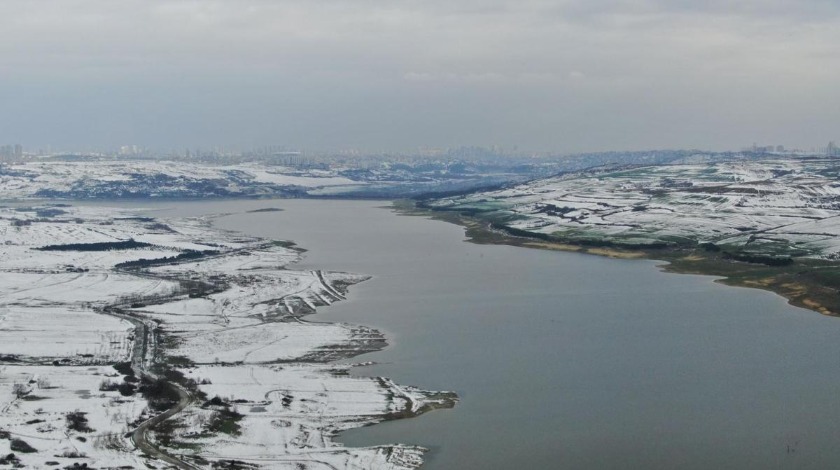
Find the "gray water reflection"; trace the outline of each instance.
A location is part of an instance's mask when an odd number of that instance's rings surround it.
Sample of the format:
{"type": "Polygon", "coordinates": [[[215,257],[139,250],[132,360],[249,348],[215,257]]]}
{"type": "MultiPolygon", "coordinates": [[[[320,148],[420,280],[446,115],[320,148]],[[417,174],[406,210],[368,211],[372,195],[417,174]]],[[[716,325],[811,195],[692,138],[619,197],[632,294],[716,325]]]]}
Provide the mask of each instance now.
{"type": "Polygon", "coordinates": [[[219,220],[219,226],[262,236],[295,240],[310,251],[301,266],[366,273],[376,277],[351,289],[351,299],[323,310],[313,319],[362,323],[388,332],[391,348],[358,358],[382,363],[355,370],[357,374],[390,376],[400,383],[457,391],[463,400],[456,409],[350,431],[339,439],[350,446],[402,442],[430,447],[427,469],[479,469],[776,468],[833,468],[840,465],[838,372],[840,320],[787,306],[781,298],[765,292],[719,286],[706,277],[660,273],[650,261],[617,261],[590,256],[464,243],[460,227],[416,217],[401,217],[380,208],[382,202],[294,200],[182,204],[172,213],[241,212],[219,220]],[[255,207],[283,207],[285,212],[240,214],[255,207]]]}

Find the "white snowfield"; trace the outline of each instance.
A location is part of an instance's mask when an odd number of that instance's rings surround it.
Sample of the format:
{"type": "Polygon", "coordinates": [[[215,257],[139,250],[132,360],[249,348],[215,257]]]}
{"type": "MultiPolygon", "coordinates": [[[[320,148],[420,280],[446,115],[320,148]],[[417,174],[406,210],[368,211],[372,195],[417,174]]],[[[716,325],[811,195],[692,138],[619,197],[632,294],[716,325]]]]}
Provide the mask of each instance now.
{"type": "MultiPolygon", "coordinates": [[[[111,366],[38,366],[0,365],[0,458],[13,453],[24,467],[36,469],[72,467],[74,463],[85,463],[94,468],[146,468],[146,460],[137,452],[126,434],[133,428],[147,406],[140,395],[123,396],[117,391],[99,391],[103,383],[117,383],[123,379],[111,366]],[[26,453],[14,448],[16,441],[22,441],[36,452],[26,453]],[[79,426],[69,425],[74,418],[79,419],[79,426]],[[3,439],[3,433],[8,433],[8,437],[3,439]]],[[[11,464],[7,466],[0,463],[0,468],[14,468],[11,464]]]]}
{"type": "Polygon", "coordinates": [[[199,382],[209,382],[201,388],[211,397],[219,396],[232,405],[234,411],[244,415],[239,435],[203,436],[190,430],[201,429],[200,423],[210,421],[219,407],[192,405],[179,418],[183,425],[175,438],[181,443],[199,443],[204,450],[201,457],[223,460],[243,460],[264,465],[268,468],[318,468],[330,469],[413,468],[421,464],[423,449],[411,446],[393,445],[362,449],[348,448],[332,443],[331,438],[339,431],[381,421],[384,416],[410,410],[413,402],[424,403],[429,400],[427,394],[410,389],[406,392],[388,381],[335,375],[346,370],[347,366],[290,364],[269,366],[260,365],[235,367],[201,366],[189,371],[188,376],[199,382]]]}
{"type": "Polygon", "coordinates": [[[121,361],[179,370],[189,382],[197,384],[185,408],[146,436],[158,451],[195,468],[208,468],[216,462],[233,460],[260,468],[410,469],[422,464],[422,448],[399,445],[355,449],[333,443],[331,438],[341,430],[452,405],[454,396],[400,387],[385,379],[349,377],[346,366],[327,363],[383,347],[384,340],[380,332],[361,326],[307,322],[303,317],[319,307],[344,299],[347,286],[366,280],[367,276],[317,271],[293,271],[284,267],[300,259],[300,251],[288,243],[267,241],[213,229],[204,218],[159,220],[136,216],[124,210],[100,207],[41,206],[0,208],[0,440],[0,468],[22,464],[25,468],[64,467],[82,463],[97,468],[163,468],[167,464],[137,449],[131,434],[156,413],[139,393],[123,393],[119,385],[131,387],[112,365],[121,361]],[[139,325],[148,325],[156,334],[138,334],[139,325]]]}
{"type": "Polygon", "coordinates": [[[16,360],[34,363],[50,363],[70,358],[73,364],[115,362],[127,360],[131,353],[134,330],[128,322],[109,317],[104,317],[88,309],[73,306],[24,308],[16,306],[0,306],[0,355],[15,356],[16,360]]]}
{"type": "Polygon", "coordinates": [[[497,191],[483,192],[432,201],[434,207],[448,209],[476,209],[512,228],[576,240],[607,240],[628,244],[708,242],[760,253],[833,258],[840,256],[840,159],[825,157],[776,157],[752,160],[746,159],[698,164],[682,164],[614,169],[602,169],[538,180],[497,191]]]}

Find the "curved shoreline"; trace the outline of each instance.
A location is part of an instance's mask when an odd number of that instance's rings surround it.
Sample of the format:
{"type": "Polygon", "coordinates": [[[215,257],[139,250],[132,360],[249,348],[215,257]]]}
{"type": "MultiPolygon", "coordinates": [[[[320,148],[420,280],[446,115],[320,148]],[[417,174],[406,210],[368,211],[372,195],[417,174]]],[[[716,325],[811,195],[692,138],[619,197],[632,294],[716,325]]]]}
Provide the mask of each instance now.
{"type": "Polygon", "coordinates": [[[840,315],[840,297],[838,290],[832,282],[833,273],[829,272],[838,269],[837,263],[815,259],[796,258],[790,266],[770,266],[727,259],[721,254],[700,248],[655,248],[649,249],[635,248],[585,246],[570,240],[546,240],[541,238],[516,235],[492,227],[490,222],[479,217],[454,210],[436,210],[418,206],[415,201],[401,200],[393,202],[393,210],[402,215],[428,217],[464,227],[468,242],[479,244],[495,244],[537,249],[582,253],[618,259],[643,259],[666,262],[659,266],[663,271],[682,274],[692,274],[718,276],[715,282],[734,287],[756,288],[772,292],[786,299],[790,305],[814,311],[823,315],[836,317],[840,315]]]}
{"type": "MultiPolygon", "coordinates": [[[[266,454],[246,456],[239,453],[215,455],[215,460],[249,461],[258,464],[273,461],[278,462],[317,463],[336,468],[361,468],[354,461],[360,458],[355,454],[366,455],[362,460],[387,462],[394,468],[415,468],[421,465],[424,449],[416,446],[400,444],[385,444],[363,448],[350,448],[333,443],[331,438],[338,430],[375,424],[381,421],[410,418],[438,408],[451,408],[458,400],[452,392],[432,392],[398,385],[389,379],[381,377],[351,379],[347,373],[353,364],[336,364],[359,355],[384,349],[388,344],[383,334],[377,330],[365,326],[331,322],[309,322],[304,317],[317,313],[318,307],[346,299],[350,286],[368,280],[367,276],[320,271],[298,271],[292,266],[299,263],[307,250],[299,247],[295,242],[270,240],[253,236],[238,230],[227,230],[212,224],[213,220],[230,214],[223,213],[204,216],[205,224],[214,232],[237,238],[247,238],[264,245],[277,246],[296,252],[295,258],[274,271],[292,275],[303,272],[312,277],[317,290],[313,299],[308,291],[297,291],[258,302],[278,304],[281,315],[278,320],[266,320],[262,325],[268,326],[277,321],[320,331],[336,327],[346,330],[349,335],[339,341],[309,349],[288,358],[279,358],[265,362],[245,356],[243,360],[232,363],[221,363],[225,375],[238,373],[233,370],[248,368],[250,377],[258,386],[263,387],[263,383],[254,376],[255,369],[261,369],[263,374],[275,374],[285,368],[300,369],[308,375],[323,374],[333,377],[340,382],[354,380],[370,383],[383,397],[388,396],[386,408],[376,412],[342,415],[338,423],[324,422],[323,411],[303,411],[295,420],[304,423],[302,429],[310,427],[322,434],[319,448],[312,448],[307,444],[293,451],[282,454],[266,454]]],[[[294,393],[287,382],[283,389],[266,391],[264,401],[248,399],[256,408],[271,405],[274,393],[283,398],[283,408],[288,407],[294,393]]],[[[249,339],[250,345],[261,344],[258,350],[273,349],[278,355],[283,347],[270,343],[262,344],[258,338],[249,339]]],[[[335,391],[321,379],[318,386],[324,389],[316,395],[342,394],[341,389],[335,391]]],[[[193,368],[206,370],[220,367],[219,363],[192,362],[193,368]]],[[[199,377],[194,372],[177,367],[178,372],[184,372],[187,380],[199,377]]],[[[189,457],[197,461],[214,457],[200,452],[189,457]]],[[[309,441],[308,431],[303,432],[304,441],[309,441]]],[[[203,386],[199,386],[199,393],[204,393],[203,386]]],[[[284,445],[298,446],[293,442],[284,445]]],[[[283,382],[278,380],[273,387],[283,382]]],[[[231,401],[242,402],[241,398],[231,401]]],[[[246,414],[246,420],[253,415],[246,414]]]]}
{"type": "Polygon", "coordinates": [[[420,467],[425,449],[413,445],[387,444],[356,448],[345,447],[331,439],[340,431],[384,421],[416,416],[432,409],[453,406],[457,399],[451,392],[435,392],[399,385],[387,379],[350,377],[351,364],[336,363],[388,345],[379,331],[359,325],[302,321],[320,307],[344,300],[349,286],[370,278],[362,275],[287,267],[299,261],[304,251],[290,242],[274,241],[210,226],[211,217],[141,217],[143,209],[72,206],[47,217],[37,215],[38,208],[7,209],[0,221],[8,236],[4,291],[8,297],[0,310],[7,338],[23,325],[32,332],[5,345],[8,353],[0,357],[0,369],[6,368],[0,386],[28,399],[12,402],[0,421],[0,447],[5,451],[9,437],[48,431],[38,425],[48,421],[50,436],[41,437],[35,450],[7,460],[38,468],[53,461],[105,467],[171,465],[180,468],[197,468],[217,464],[232,468],[252,468],[293,463],[361,470],[375,464],[401,470],[420,467]],[[69,404],[33,420],[32,414],[40,414],[38,400],[59,399],[69,404]],[[79,343],[49,340],[67,334],[64,322],[70,321],[81,338],[79,343]],[[84,433],[107,432],[108,445],[98,448],[84,433]]]}

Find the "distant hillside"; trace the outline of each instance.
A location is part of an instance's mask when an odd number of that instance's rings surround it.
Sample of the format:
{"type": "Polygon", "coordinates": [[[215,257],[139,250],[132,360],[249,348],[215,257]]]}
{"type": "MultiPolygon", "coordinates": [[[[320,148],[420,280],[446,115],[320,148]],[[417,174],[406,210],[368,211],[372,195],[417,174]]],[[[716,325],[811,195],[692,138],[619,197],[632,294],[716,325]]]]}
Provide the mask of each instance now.
{"type": "Polygon", "coordinates": [[[532,181],[503,189],[430,200],[424,205],[439,210],[469,211],[513,231],[545,238],[585,243],[605,243],[635,247],[656,245],[693,246],[705,243],[707,247],[766,257],[809,257],[835,259],[840,257],[840,159],[827,157],[764,157],[756,159],[743,158],[704,163],[613,167],[592,170],[532,181]]]}

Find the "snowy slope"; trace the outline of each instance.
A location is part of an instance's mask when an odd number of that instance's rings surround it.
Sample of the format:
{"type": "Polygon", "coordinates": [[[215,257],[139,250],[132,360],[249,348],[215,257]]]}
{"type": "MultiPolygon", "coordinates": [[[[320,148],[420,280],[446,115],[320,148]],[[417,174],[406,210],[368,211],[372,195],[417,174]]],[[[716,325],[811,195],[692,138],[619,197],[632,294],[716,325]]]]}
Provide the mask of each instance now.
{"type": "Polygon", "coordinates": [[[744,159],[711,163],[601,169],[538,180],[497,191],[476,193],[431,201],[431,208],[475,210],[512,228],[574,240],[604,240],[627,244],[689,244],[707,242],[760,253],[833,258],[840,255],[840,160],[828,158],[775,157],[754,160],[744,159]]]}

